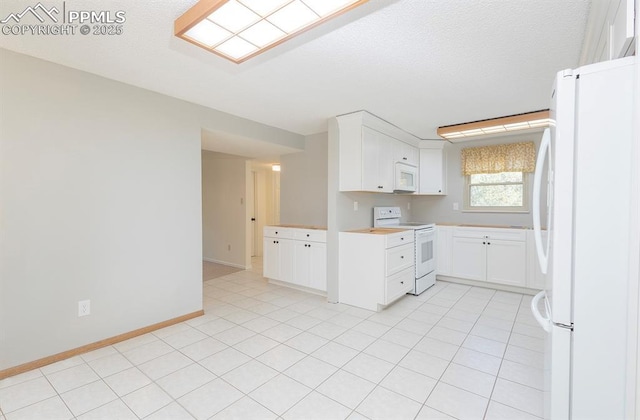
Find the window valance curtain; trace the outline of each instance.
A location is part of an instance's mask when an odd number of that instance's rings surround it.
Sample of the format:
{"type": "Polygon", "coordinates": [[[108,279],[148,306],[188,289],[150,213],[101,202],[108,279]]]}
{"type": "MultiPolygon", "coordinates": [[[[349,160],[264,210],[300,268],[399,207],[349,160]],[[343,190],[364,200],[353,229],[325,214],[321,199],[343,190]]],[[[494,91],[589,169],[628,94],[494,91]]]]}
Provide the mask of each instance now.
{"type": "Polygon", "coordinates": [[[466,148],[461,150],[461,166],[463,175],[470,175],[482,173],[520,172],[534,172],[535,168],[535,160],[536,152],[534,142],[522,142],[520,143],[502,144],[489,146],[466,148]]]}

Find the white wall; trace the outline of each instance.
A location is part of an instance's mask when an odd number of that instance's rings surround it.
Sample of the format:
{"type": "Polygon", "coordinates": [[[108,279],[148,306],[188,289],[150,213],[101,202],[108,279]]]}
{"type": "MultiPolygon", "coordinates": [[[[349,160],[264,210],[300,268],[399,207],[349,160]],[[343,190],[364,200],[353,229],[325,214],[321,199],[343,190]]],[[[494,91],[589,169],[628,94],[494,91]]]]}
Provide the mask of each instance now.
{"type": "Polygon", "coordinates": [[[201,128],[207,127],[302,149],[302,136],[37,59],[0,49],[0,252],[0,370],[1,370],[202,309],[201,167],[201,128]],[[91,299],[91,316],[77,318],[77,301],[91,299]]]}
{"type": "Polygon", "coordinates": [[[203,234],[203,260],[244,268],[247,266],[245,249],[247,245],[245,232],[247,225],[245,214],[247,203],[245,193],[247,158],[229,155],[208,151],[202,151],[202,212],[203,234]]]}
{"type": "MultiPolygon", "coordinates": [[[[469,212],[463,211],[464,178],[461,172],[460,150],[464,148],[497,144],[530,141],[534,141],[537,149],[543,133],[531,133],[478,140],[447,145],[445,149],[447,154],[447,196],[414,196],[412,203],[412,218],[417,221],[449,222],[454,223],[487,224],[523,226],[532,227],[532,217],[531,212],[525,213],[503,213],[469,212]],[[453,210],[453,203],[459,203],[459,210],[453,210]]],[[[528,193],[530,198],[532,192],[533,174],[528,175],[528,193]]],[[[543,208],[542,215],[542,224],[546,226],[546,214],[543,208]]],[[[546,197],[546,186],[543,186],[542,196],[546,197]]]]}
{"type": "Polygon", "coordinates": [[[305,151],[281,156],[281,193],[280,198],[281,212],[280,223],[326,226],[327,222],[327,158],[328,146],[327,133],[321,133],[305,137],[305,151]]]}

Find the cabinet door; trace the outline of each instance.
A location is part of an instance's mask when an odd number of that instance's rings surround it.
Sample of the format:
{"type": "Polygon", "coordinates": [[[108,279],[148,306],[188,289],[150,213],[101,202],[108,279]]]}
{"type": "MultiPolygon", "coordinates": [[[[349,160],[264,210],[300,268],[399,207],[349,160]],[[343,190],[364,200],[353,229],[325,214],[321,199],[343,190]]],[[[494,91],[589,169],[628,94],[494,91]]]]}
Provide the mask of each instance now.
{"type": "Polygon", "coordinates": [[[278,239],[279,253],[279,276],[278,280],[289,282],[294,282],[295,278],[295,265],[294,267],[295,250],[294,245],[297,241],[286,239],[278,239]]]}
{"type": "Polygon", "coordinates": [[[442,194],[446,194],[445,185],[444,160],[444,151],[441,149],[420,149],[420,159],[419,192],[422,194],[432,194],[437,195],[442,194]]]}
{"type": "Polygon", "coordinates": [[[279,239],[268,237],[263,238],[263,276],[272,279],[279,279],[280,275],[280,248],[278,243],[279,239]]]}
{"type": "Polygon", "coordinates": [[[511,241],[487,239],[487,281],[497,283],[521,286],[526,286],[526,243],[519,241],[511,241]]]}
{"type": "Polygon", "coordinates": [[[363,127],[362,136],[362,185],[364,191],[381,192],[393,192],[394,171],[393,150],[393,143],[395,139],[367,127],[363,127]]]}
{"type": "Polygon", "coordinates": [[[436,234],[436,274],[445,275],[451,275],[452,261],[452,229],[449,227],[444,227],[438,226],[436,234]]]}
{"type": "Polygon", "coordinates": [[[395,162],[399,162],[404,163],[415,166],[418,166],[419,162],[419,153],[418,148],[397,139],[393,139],[393,153],[395,162]]]}
{"type": "Polygon", "coordinates": [[[327,261],[327,252],[325,243],[309,243],[310,246],[306,249],[310,255],[308,269],[308,287],[319,290],[326,291],[327,287],[327,275],[326,271],[327,261]]]}
{"type": "Polygon", "coordinates": [[[309,271],[311,255],[308,247],[309,243],[301,241],[294,241],[294,273],[292,277],[291,282],[298,285],[307,287],[309,284],[309,271]]]}
{"type": "Polygon", "coordinates": [[[477,238],[455,237],[452,238],[452,275],[460,278],[484,281],[486,280],[486,244],[486,240],[477,238]]]}

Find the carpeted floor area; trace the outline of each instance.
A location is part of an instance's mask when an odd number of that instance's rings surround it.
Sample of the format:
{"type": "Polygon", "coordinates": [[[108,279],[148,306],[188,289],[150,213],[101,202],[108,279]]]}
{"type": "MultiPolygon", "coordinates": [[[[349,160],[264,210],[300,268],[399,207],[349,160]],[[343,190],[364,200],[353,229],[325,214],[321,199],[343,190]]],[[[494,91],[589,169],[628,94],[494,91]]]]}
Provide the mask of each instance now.
{"type": "Polygon", "coordinates": [[[204,261],[203,262],[203,281],[209,280],[221,277],[230,274],[238,272],[243,270],[240,268],[204,261]]]}

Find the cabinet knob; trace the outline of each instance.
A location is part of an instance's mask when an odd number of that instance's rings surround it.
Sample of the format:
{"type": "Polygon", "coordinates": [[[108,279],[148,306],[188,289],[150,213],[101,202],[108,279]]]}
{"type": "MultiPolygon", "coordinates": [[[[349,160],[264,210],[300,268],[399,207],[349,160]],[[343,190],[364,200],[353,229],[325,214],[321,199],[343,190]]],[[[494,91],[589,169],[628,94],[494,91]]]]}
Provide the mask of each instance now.
{"type": "Polygon", "coordinates": [[[376,188],[380,189],[383,189],[383,186],[379,186],[376,188]]]}
{"type": "Polygon", "coordinates": [[[483,242],[483,244],[486,244],[486,242],[483,242]]]}
{"type": "Polygon", "coordinates": [[[401,281],[401,284],[404,284],[404,281],[401,281]]]}
{"type": "Polygon", "coordinates": [[[438,190],[439,193],[443,192],[441,191],[443,190],[438,190]]]}
{"type": "Polygon", "coordinates": [[[310,237],[310,234],[306,234],[307,237],[310,237]]]}
{"type": "Polygon", "coordinates": [[[488,242],[487,241],[487,245],[490,245],[492,243],[488,242]]]}
{"type": "Polygon", "coordinates": [[[406,161],[407,159],[408,161],[407,157],[403,157],[402,159],[406,161]]]}
{"type": "Polygon", "coordinates": [[[278,232],[278,231],[276,231],[275,233],[277,236],[278,232]]]}
{"type": "Polygon", "coordinates": [[[402,259],[404,259],[404,256],[399,257],[402,259]]]}
{"type": "Polygon", "coordinates": [[[404,240],[403,236],[402,238],[401,236],[400,240],[404,240]]]}

